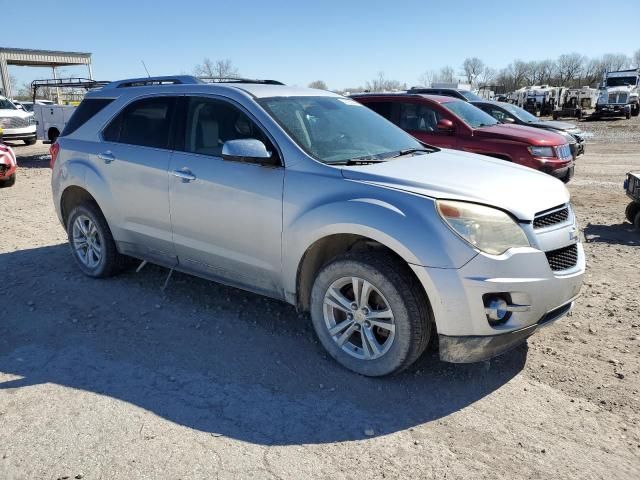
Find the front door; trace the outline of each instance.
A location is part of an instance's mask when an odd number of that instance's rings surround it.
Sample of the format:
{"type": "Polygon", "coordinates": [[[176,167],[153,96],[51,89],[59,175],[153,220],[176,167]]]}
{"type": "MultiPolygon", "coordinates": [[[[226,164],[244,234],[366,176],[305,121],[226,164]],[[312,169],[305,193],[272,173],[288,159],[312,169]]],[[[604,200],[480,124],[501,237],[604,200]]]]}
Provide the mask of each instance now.
{"type": "Polygon", "coordinates": [[[455,123],[454,119],[447,116],[441,111],[433,106],[422,103],[406,101],[398,104],[398,125],[403,129],[422,142],[435,146],[443,148],[449,148],[453,149],[458,148],[455,132],[442,132],[437,129],[437,124],[441,119],[446,118],[451,120],[455,123]]]}
{"type": "Polygon", "coordinates": [[[183,269],[232,285],[281,298],[283,294],[281,278],[282,203],[284,168],[267,166],[249,162],[222,160],[222,148],[225,141],[244,138],[253,138],[263,141],[274,155],[279,155],[269,139],[252,119],[235,105],[223,99],[208,97],[184,97],[184,123],[176,142],[176,150],[172,156],[169,171],[169,193],[174,242],[180,265],[183,269]]]}

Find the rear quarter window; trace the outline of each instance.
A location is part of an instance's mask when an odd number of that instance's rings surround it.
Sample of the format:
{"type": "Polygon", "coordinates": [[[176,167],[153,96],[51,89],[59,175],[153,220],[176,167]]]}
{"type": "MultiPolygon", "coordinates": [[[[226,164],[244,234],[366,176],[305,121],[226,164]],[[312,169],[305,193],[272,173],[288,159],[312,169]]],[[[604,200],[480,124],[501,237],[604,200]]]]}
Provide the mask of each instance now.
{"type": "Polygon", "coordinates": [[[113,101],[113,99],[99,99],[84,99],[75,110],[66,125],[61,135],[61,136],[70,135],[113,101]]]}

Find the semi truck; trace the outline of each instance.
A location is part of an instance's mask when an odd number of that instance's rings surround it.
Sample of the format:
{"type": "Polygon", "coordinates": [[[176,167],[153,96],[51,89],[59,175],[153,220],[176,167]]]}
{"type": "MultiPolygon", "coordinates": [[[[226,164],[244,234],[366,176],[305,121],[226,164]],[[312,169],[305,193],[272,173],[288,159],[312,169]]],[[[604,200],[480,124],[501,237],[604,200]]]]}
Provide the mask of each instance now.
{"type": "Polygon", "coordinates": [[[604,76],[594,115],[596,118],[603,117],[618,117],[623,116],[628,119],[632,116],[638,116],[640,113],[640,102],[639,98],[640,82],[640,68],[626,70],[606,72],[604,76]]]}

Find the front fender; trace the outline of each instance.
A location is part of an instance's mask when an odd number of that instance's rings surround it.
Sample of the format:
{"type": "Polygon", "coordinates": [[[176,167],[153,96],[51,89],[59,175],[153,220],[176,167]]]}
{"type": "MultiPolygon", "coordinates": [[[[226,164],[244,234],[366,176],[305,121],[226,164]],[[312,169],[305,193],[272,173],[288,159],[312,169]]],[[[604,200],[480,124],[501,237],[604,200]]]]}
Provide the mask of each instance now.
{"type": "Polygon", "coordinates": [[[432,199],[385,188],[351,182],[348,197],[334,198],[327,202],[320,203],[294,217],[285,215],[283,242],[283,270],[285,291],[295,292],[298,267],[308,249],[320,239],[337,234],[353,234],[373,239],[395,252],[409,264],[441,268],[459,268],[476,255],[475,251],[450,231],[436,212],[435,203],[432,199]]]}

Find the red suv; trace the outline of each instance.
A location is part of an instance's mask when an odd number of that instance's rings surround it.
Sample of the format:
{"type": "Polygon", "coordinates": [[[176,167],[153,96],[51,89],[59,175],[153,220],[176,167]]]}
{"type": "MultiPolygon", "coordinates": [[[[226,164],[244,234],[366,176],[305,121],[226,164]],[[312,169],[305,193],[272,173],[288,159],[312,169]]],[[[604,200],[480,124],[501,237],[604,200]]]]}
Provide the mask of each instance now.
{"type": "Polygon", "coordinates": [[[570,147],[564,137],[552,132],[520,125],[502,124],[485,112],[465,101],[445,96],[413,94],[361,94],[352,97],[405,130],[422,142],[439,147],[461,150],[495,157],[546,172],[566,182],[573,176],[574,162],[570,147]]]}

